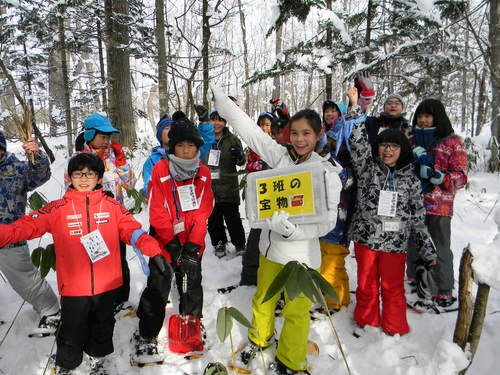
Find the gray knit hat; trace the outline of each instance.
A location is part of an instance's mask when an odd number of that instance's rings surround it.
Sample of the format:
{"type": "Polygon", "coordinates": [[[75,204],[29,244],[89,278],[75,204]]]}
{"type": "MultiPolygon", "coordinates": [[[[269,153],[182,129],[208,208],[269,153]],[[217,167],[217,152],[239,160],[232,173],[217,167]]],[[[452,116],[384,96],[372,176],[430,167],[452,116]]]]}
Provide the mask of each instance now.
{"type": "Polygon", "coordinates": [[[404,109],[404,103],[405,105],[403,98],[398,94],[390,94],[386,99],[384,103],[384,107],[386,105],[388,101],[392,99],[396,99],[400,101],[402,104],[404,109]]]}

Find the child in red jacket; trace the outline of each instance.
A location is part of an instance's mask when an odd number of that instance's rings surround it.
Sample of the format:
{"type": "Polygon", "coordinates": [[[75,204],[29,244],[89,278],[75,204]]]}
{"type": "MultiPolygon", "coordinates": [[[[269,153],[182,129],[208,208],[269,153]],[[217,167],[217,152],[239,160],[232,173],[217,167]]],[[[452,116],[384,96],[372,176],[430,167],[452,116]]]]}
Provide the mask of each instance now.
{"type": "MultiPolygon", "coordinates": [[[[205,246],[205,238],[207,231],[207,221],[214,207],[214,197],[211,186],[211,177],[209,169],[199,160],[200,148],[204,142],[194,124],[186,116],[173,120],[169,133],[169,153],[154,165],[147,193],[150,223],[156,229],[156,237],[175,273],[179,295],[182,294],[182,276],[187,274],[187,302],[184,307],[182,299],[180,311],[202,318],[203,298],[201,261],[205,246]]],[[[145,360],[157,362],[162,360],[158,356],[157,337],[162,327],[173,275],[167,278],[150,262],[151,274],[148,278],[147,287],[142,293],[137,313],[139,320],[139,334],[134,335],[136,349],[132,359],[138,362],[145,360]]]]}
{"type": "Polygon", "coordinates": [[[57,352],[56,356],[57,374],[69,374],[82,363],[83,351],[89,355],[91,364],[91,374],[101,373],[102,369],[108,366],[105,356],[113,352],[114,302],[122,282],[122,277],[119,240],[138,248],[145,254],[153,258],[164,271],[169,267],[156,240],[142,231],[141,226],[123,206],[103,193],[101,182],[104,174],[104,164],[98,155],[87,153],[82,153],[73,157],[68,164],[68,172],[72,183],[62,199],[51,202],[37,211],[31,213],[8,225],[0,225],[0,246],[39,237],[46,233],[52,233],[55,245],[58,290],[61,297],[61,324],[57,334],[57,352]]]}

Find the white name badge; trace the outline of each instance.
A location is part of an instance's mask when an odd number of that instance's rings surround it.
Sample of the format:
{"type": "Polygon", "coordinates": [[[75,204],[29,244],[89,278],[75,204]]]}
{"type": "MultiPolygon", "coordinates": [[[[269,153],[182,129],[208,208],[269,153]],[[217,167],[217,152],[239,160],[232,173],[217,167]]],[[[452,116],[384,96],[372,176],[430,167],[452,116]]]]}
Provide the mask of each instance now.
{"type": "Polygon", "coordinates": [[[214,180],[220,179],[220,174],[219,170],[215,170],[217,171],[211,171],[211,179],[214,180]]]}
{"type": "Polygon", "coordinates": [[[199,203],[196,197],[195,188],[193,184],[188,185],[180,186],[177,189],[180,201],[181,208],[184,212],[197,209],[199,208],[199,203]]]}
{"type": "Polygon", "coordinates": [[[385,191],[381,190],[379,197],[378,210],[377,214],[381,216],[385,216],[394,217],[396,216],[397,200],[398,193],[394,191],[385,191]]]}
{"type": "Polygon", "coordinates": [[[218,150],[211,149],[209,153],[208,161],[208,165],[211,166],[219,166],[221,152],[222,151],[218,150]]]}
{"type": "Polygon", "coordinates": [[[383,231],[389,232],[390,231],[399,231],[400,226],[398,221],[384,221],[382,222],[383,226],[383,231]]]}
{"type": "Polygon", "coordinates": [[[91,261],[93,263],[111,254],[99,230],[98,229],[86,235],[81,237],[80,240],[88,254],[91,261]]]}
{"type": "Polygon", "coordinates": [[[184,218],[182,218],[174,220],[173,225],[174,235],[176,235],[184,231],[185,229],[185,225],[184,218]]]}
{"type": "Polygon", "coordinates": [[[104,173],[102,181],[103,191],[109,191],[113,193],[116,197],[116,187],[115,176],[113,172],[109,171],[108,171],[104,173]]]}

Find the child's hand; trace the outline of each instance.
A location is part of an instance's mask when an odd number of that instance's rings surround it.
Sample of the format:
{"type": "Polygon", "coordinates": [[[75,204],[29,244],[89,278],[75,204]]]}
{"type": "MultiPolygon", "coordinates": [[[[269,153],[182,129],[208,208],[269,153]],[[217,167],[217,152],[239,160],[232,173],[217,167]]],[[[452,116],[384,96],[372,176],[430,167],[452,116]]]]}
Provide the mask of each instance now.
{"type": "Polygon", "coordinates": [[[346,94],[350,100],[351,106],[356,106],[358,103],[358,90],[356,87],[352,87],[350,88],[349,88],[346,94]]]}
{"type": "Polygon", "coordinates": [[[355,81],[355,86],[361,88],[360,94],[361,98],[370,99],[374,97],[375,96],[375,92],[371,78],[371,76],[369,72],[359,72],[356,74],[355,81]]]}
{"type": "Polygon", "coordinates": [[[241,151],[239,149],[235,148],[231,148],[231,156],[235,164],[239,164],[242,160],[243,156],[241,151]]]}
{"type": "Polygon", "coordinates": [[[420,177],[425,180],[429,180],[432,184],[436,185],[440,185],[445,177],[445,173],[442,172],[434,169],[426,165],[422,165],[420,169],[420,177]]]}
{"type": "Polygon", "coordinates": [[[34,153],[38,153],[39,151],[39,147],[34,138],[31,138],[27,140],[27,142],[22,145],[22,147],[26,152],[30,151],[34,153]]]}
{"type": "Polygon", "coordinates": [[[208,109],[202,105],[199,105],[195,104],[194,107],[198,117],[199,122],[205,123],[209,121],[208,109]]]}
{"type": "Polygon", "coordinates": [[[111,142],[110,146],[113,150],[115,155],[115,165],[118,166],[122,166],[126,164],[126,159],[122,147],[119,143],[115,142],[111,142]]]}
{"type": "Polygon", "coordinates": [[[285,237],[289,237],[296,229],[296,225],[292,223],[288,220],[289,214],[282,211],[279,212],[275,211],[271,219],[267,219],[266,221],[269,227],[269,229],[280,234],[285,237]]]}
{"type": "Polygon", "coordinates": [[[169,263],[165,257],[161,254],[158,254],[152,258],[154,262],[157,266],[158,268],[165,277],[167,280],[171,280],[173,275],[173,272],[171,267],[169,263]]]}
{"type": "Polygon", "coordinates": [[[413,151],[415,158],[416,159],[417,159],[421,156],[427,153],[425,148],[420,146],[418,146],[414,148],[413,151]]]}

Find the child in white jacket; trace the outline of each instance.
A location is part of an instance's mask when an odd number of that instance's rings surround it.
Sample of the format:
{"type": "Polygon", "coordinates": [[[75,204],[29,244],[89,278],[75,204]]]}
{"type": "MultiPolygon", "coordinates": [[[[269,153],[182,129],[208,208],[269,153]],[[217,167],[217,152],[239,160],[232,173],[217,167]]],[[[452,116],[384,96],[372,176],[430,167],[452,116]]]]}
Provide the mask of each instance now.
{"type": "MultiPolygon", "coordinates": [[[[315,151],[321,136],[322,120],[316,111],[308,109],[300,111],[290,119],[290,145],[281,146],[263,132],[253,120],[248,116],[216,86],[212,84],[211,91],[218,111],[231,125],[244,142],[274,169],[321,161],[327,175],[329,207],[328,215],[329,219],[320,224],[294,224],[289,221],[288,214],[275,212],[268,222],[268,228],[262,230],[259,248],[261,253],[257,281],[257,289],[253,297],[252,304],[253,315],[252,324],[256,329],[250,329],[248,335],[250,343],[242,354],[242,361],[248,363],[253,351],[272,347],[274,330],[274,310],[281,295],[277,294],[263,305],[261,303],[270,285],[276,276],[290,260],[306,264],[313,269],[319,269],[321,262],[319,238],[329,232],[336,222],[337,206],[340,194],[341,184],[338,174],[342,168],[329,162],[330,152],[315,151]]],[[[309,309],[312,303],[303,293],[291,301],[285,293],[285,306],[282,312],[285,319],[276,351],[275,373],[280,374],[308,374],[306,353],[310,323],[309,309]]]]}

